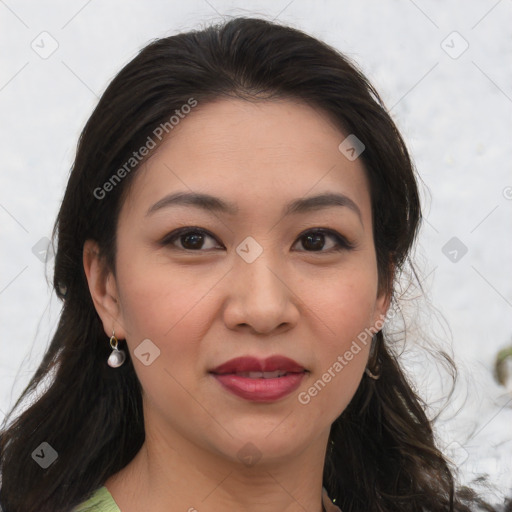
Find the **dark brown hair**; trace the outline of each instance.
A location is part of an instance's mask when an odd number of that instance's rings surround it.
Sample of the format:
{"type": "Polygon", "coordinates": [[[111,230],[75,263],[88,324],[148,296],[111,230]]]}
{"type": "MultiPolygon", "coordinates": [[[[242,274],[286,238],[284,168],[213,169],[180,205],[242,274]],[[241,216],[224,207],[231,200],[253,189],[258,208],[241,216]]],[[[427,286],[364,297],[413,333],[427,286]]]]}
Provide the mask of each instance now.
{"type": "MultiPolygon", "coordinates": [[[[131,359],[115,372],[105,364],[111,349],[92,301],[82,263],[83,243],[88,239],[97,240],[108,268],[115,272],[116,228],[120,207],[138,166],[134,166],[102,199],[98,192],[164,122],[192,98],[200,105],[224,97],[237,97],[256,102],[262,98],[295,98],[327,113],[344,134],[354,134],[365,144],[362,160],[369,179],[380,286],[389,292],[414,243],[421,217],[416,176],[406,146],[376,91],[354,64],[336,50],[298,30],[260,19],[236,18],[222,24],[152,41],[110,82],[80,136],[75,159],[53,233],[57,245],[53,288],[64,303],[58,327],[40,365],[13,410],[39,393],[22,413],[3,429],[0,438],[1,504],[6,512],[67,512],[132,460],[144,441],[141,389],[131,359]],[[58,452],[58,459],[44,471],[30,458],[34,448],[46,441],[58,452]]],[[[352,401],[331,428],[323,479],[329,494],[344,512],[393,511],[469,511],[469,506],[457,493],[449,465],[436,445],[424,405],[408,383],[381,330],[376,337],[381,378],[377,381],[364,377],[352,401]]]]}

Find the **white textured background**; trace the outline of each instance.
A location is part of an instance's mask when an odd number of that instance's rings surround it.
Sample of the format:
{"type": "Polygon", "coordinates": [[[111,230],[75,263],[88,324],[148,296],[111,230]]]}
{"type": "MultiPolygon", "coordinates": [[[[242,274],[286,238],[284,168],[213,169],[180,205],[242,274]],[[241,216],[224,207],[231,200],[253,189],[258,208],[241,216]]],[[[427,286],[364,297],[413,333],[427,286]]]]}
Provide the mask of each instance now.
{"type": "MultiPolygon", "coordinates": [[[[493,382],[492,369],[497,351],[512,342],[512,0],[450,1],[415,0],[321,1],[290,0],[233,2],[222,0],[168,1],[53,1],[39,2],[0,0],[0,70],[1,146],[0,217],[1,260],[0,279],[0,420],[22,390],[38,363],[57,321],[60,305],[45,281],[45,267],[32,250],[45,237],[49,237],[61,200],[80,131],[109,81],[149,40],[191,29],[229,15],[256,15],[290,24],[335,46],[357,62],[381,94],[403,134],[425,185],[422,189],[426,221],[420,235],[418,262],[431,302],[445,318],[452,332],[437,329],[441,325],[425,317],[416,333],[432,331],[445,350],[451,351],[460,367],[461,380],[450,406],[435,425],[442,445],[461,469],[461,481],[470,482],[479,473],[487,473],[493,486],[487,494],[495,503],[512,494],[512,394],[493,382]],[[467,253],[455,263],[443,253],[443,247],[454,236],[467,248],[467,253]],[[59,47],[48,57],[53,44],[59,47]]],[[[435,372],[425,353],[412,351],[404,361],[426,399],[438,399],[447,388],[446,376],[435,372]]],[[[49,278],[52,274],[53,259],[46,270],[49,278]]]]}

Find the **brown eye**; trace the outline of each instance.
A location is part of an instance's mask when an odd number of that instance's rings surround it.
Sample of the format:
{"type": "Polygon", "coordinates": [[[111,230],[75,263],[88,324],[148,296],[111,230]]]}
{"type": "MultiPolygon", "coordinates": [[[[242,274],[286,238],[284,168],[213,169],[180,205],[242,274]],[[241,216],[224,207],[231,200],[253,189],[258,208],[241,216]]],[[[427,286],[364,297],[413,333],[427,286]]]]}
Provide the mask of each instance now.
{"type": "Polygon", "coordinates": [[[167,235],[162,241],[162,245],[170,245],[179,250],[188,250],[193,251],[208,250],[216,247],[204,247],[206,239],[216,240],[214,237],[203,230],[198,228],[182,228],[167,235]],[[179,242],[181,246],[177,246],[175,242],[179,242]]]}
{"type": "Polygon", "coordinates": [[[334,231],[323,229],[314,229],[316,230],[311,230],[301,235],[298,240],[306,250],[308,252],[328,252],[354,249],[354,246],[338,233],[334,231]],[[331,243],[328,246],[327,250],[323,250],[326,244],[326,239],[331,239],[331,243]]]}
{"type": "MultiPolygon", "coordinates": [[[[165,237],[160,243],[164,246],[171,246],[172,249],[197,252],[224,248],[213,235],[203,229],[194,227],[186,227],[174,231],[165,237]]],[[[300,242],[305,252],[327,253],[345,250],[350,250],[356,247],[336,231],[325,229],[314,229],[306,232],[299,236],[296,245],[300,242]]]]}

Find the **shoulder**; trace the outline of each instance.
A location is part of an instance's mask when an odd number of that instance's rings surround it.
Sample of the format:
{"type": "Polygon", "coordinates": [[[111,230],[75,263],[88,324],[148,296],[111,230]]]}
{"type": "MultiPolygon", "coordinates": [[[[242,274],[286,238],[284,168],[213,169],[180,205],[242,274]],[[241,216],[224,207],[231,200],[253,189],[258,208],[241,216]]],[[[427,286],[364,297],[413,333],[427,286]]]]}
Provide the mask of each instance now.
{"type": "Polygon", "coordinates": [[[121,512],[107,488],[103,486],[95,491],[90,498],[74,508],[71,512],[121,512]]]}

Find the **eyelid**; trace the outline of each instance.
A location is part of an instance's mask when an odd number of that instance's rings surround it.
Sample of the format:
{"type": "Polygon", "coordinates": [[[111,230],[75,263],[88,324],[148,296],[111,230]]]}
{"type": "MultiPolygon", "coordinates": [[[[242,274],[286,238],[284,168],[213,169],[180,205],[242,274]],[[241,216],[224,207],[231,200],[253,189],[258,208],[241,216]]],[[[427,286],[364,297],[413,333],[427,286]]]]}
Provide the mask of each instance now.
{"type": "Polygon", "coordinates": [[[334,252],[343,250],[352,250],[356,248],[356,244],[348,239],[344,236],[335,230],[328,228],[320,228],[309,228],[305,230],[297,236],[297,241],[299,241],[301,237],[311,232],[314,233],[319,233],[324,235],[329,236],[336,240],[337,244],[337,250],[336,248],[326,251],[299,251],[302,252],[306,252],[314,254],[316,253],[320,254],[334,252]]]}
{"type": "MultiPolygon", "coordinates": [[[[328,253],[346,251],[355,249],[357,245],[335,230],[329,228],[313,227],[302,231],[297,237],[293,244],[294,247],[300,240],[304,236],[309,233],[319,233],[332,238],[336,241],[336,246],[328,250],[316,251],[298,251],[313,254],[324,254],[328,253]]],[[[223,244],[209,231],[203,228],[196,226],[186,226],[177,229],[164,236],[159,243],[164,246],[169,246],[182,235],[189,233],[198,233],[212,238],[220,245],[225,248],[223,244]]],[[[191,253],[199,253],[212,251],[212,249],[200,249],[196,250],[188,249],[182,249],[178,247],[172,247],[174,249],[191,253]]]]}
{"type": "MultiPolygon", "coordinates": [[[[214,239],[219,245],[223,245],[219,241],[211,232],[202,228],[194,226],[188,226],[179,228],[171,232],[166,235],[161,239],[160,244],[166,246],[171,245],[173,241],[177,239],[181,236],[185,234],[190,232],[197,233],[208,236],[214,239]]],[[[191,252],[205,252],[200,250],[195,251],[189,250],[191,252]]],[[[185,251],[187,249],[181,249],[176,246],[176,249],[185,251]]]]}

